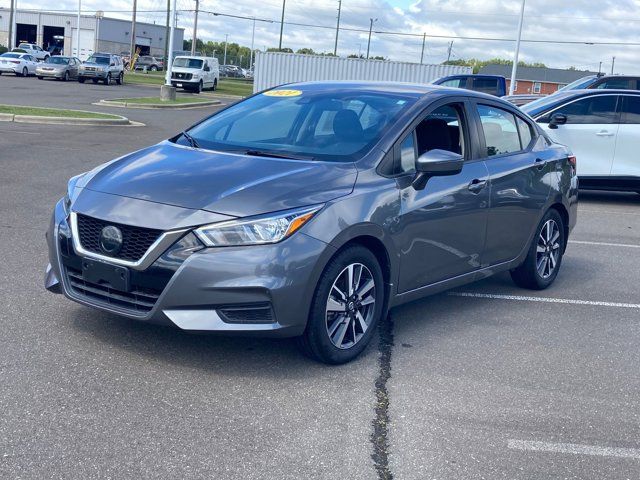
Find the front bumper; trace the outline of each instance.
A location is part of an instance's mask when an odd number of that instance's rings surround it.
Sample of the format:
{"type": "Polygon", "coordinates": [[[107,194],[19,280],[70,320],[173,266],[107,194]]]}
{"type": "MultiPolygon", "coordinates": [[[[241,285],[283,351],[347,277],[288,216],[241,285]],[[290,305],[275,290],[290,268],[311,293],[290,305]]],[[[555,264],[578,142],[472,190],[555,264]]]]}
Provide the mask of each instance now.
{"type": "Polygon", "coordinates": [[[36,76],[54,78],[63,78],[64,74],[64,72],[59,70],[48,70],[36,69],[36,76]]]}
{"type": "MultiPolygon", "coordinates": [[[[318,259],[325,257],[326,251],[332,247],[300,232],[279,244],[244,247],[204,248],[188,256],[169,278],[150,311],[141,313],[119,307],[83,294],[73,287],[68,268],[69,261],[82,260],[71,245],[65,253],[61,252],[61,244],[71,233],[61,200],[56,206],[47,235],[50,264],[45,275],[45,287],[52,292],[61,293],[72,300],[85,305],[145,322],[177,326],[183,330],[249,334],[281,337],[301,335],[305,328],[311,301],[321,270],[318,259]],[[254,313],[261,312],[257,322],[254,313]]],[[[159,271],[159,264],[165,260],[163,255],[148,270],[150,276],[159,271]]],[[[147,275],[146,270],[135,275],[147,275]]]]}
{"type": "Polygon", "coordinates": [[[108,71],[89,71],[81,70],[78,74],[79,77],[93,79],[103,79],[107,77],[108,71]]]}

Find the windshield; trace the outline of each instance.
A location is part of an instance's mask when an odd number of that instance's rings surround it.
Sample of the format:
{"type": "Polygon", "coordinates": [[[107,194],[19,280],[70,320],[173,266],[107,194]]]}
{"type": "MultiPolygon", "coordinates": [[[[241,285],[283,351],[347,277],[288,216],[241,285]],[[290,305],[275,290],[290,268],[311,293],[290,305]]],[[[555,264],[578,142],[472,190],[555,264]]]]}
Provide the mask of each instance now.
{"type": "Polygon", "coordinates": [[[30,49],[31,47],[31,45],[30,44],[22,43],[18,45],[18,48],[26,49],[30,49]]]}
{"type": "Polygon", "coordinates": [[[189,68],[202,69],[203,61],[199,59],[188,58],[184,57],[176,57],[173,64],[174,67],[189,68]]]}
{"type": "Polygon", "coordinates": [[[583,89],[587,88],[597,80],[598,76],[586,76],[588,77],[583,77],[559,89],[558,91],[574,90],[579,89],[583,89]]]}
{"type": "Polygon", "coordinates": [[[413,104],[417,98],[411,94],[360,90],[331,90],[313,91],[276,89],[259,94],[226,109],[190,129],[188,133],[201,148],[245,153],[252,150],[296,157],[336,161],[353,161],[365,154],[382,136],[386,128],[394,123],[403,111],[413,104]]]}
{"type": "Polygon", "coordinates": [[[87,59],[87,63],[93,63],[100,64],[109,65],[110,61],[110,57],[100,56],[91,56],[87,59]]]}
{"type": "Polygon", "coordinates": [[[49,57],[46,61],[45,63],[54,64],[61,64],[65,65],[69,63],[69,58],[67,57],[62,57],[56,56],[54,57],[49,57]]]}
{"type": "Polygon", "coordinates": [[[21,56],[21,54],[17,53],[5,53],[1,55],[0,55],[1,57],[16,58],[20,58],[21,56]]]}
{"type": "Polygon", "coordinates": [[[553,107],[561,101],[569,97],[573,96],[575,92],[568,91],[566,92],[556,92],[555,94],[540,98],[520,107],[525,112],[531,116],[534,117],[553,107]]]}

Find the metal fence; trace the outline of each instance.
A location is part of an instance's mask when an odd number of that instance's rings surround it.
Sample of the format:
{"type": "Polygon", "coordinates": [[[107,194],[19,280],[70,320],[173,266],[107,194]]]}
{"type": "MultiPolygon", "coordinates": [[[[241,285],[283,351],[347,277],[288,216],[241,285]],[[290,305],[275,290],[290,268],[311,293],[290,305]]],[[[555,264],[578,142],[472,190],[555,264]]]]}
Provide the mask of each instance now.
{"type": "Polygon", "coordinates": [[[355,80],[390,81],[420,83],[428,83],[433,80],[447,75],[464,74],[472,74],[472,69],[468,67],[445,65],[432,65],[364,59],[296,54],[273,52],[257,52],[255,61],[254,92],[291,82],[327,80],[355,80]]]}

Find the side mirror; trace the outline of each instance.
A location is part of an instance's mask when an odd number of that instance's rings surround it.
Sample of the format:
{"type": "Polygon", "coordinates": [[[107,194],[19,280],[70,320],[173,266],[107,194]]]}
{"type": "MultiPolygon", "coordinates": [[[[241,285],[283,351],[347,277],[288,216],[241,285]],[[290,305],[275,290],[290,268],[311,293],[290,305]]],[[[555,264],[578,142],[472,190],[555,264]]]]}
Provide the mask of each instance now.
{"type": "Polygon", "coordinates": [[[550,129],[557,129],[559,125],[563,125],[567,123],[567,116],[563,114],[559,113],[554,113],[551,117],[548,125],[550,129]]]}
{"type": "Polygon", "coordinates": [[[433,149],[421,155],[416,161],[416,175],[412,183],[413,189],[420,190],[424,189],[429,178],[436,176],[445,176],[454,175],[460,173],[464,164],[464,157],[454,152],[437,149],[433,149]]]}
{"type": "Polygon", "coordinates": [[[110,63],[110,67],[114,67],[115,65],[115,63],[110,63]]]}

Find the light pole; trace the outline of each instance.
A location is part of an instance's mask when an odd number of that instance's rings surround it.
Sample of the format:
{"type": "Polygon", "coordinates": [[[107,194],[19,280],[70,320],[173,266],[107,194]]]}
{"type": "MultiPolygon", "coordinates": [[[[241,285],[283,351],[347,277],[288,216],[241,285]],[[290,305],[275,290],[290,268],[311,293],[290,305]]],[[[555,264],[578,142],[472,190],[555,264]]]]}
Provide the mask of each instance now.
{"type": "Polygon", "coordinates": [[[224,54],[223,65],[226,65],[227,63],[227,50],[228,38],[228,34],[225,34],[225,41],[224,54]]]}
{"type": "MultiPolygon", "coordinates": [[[[174,36],[175,22],[171,22],[169,38],[169,54],[166,59],[166,63],[165,84],[161,88],[161,100],[175,100],[176,96],[176,89],[171,83],[171,74],[173,59],[174,36]]],[[[173,0],[172,7],[173,15],[175,15],[176,9],[176,0],[173,0]]]]}
{"type": "Polygon", "coordinates": [[[251,43],[251,47],[250,60],[249,69],[252,70],[253,68],[254,45],[255,36],[255,32],[256,20],[254,16],[253,19],[252,36],[251,43]]]}
{"type": "Polygon", "coordinates": [[[197,40],[197,30],[198,20],[199,4],[199,0],[195,0],[196,3],[194,20],[193,37],[191,49],[191,56],[195,56],[197,40]]]}
{"type": "Polygon", "coordinates": [[[517,38],[513,64],[512,68],[510,84],[509,89],[509,95],[513,95],[515,90],[517,71],[521,38],[522,31],[525,6],[525,1],[527,0],[522,0],[520,15],[518,26],[518,34],[517,38]]]}
{"type": "Polygon", "coordinates": [[[420,61],[421,66],[423,63],[424,53],[425,49],[426,37],[426,33],[427,32],[423,33],[423,38],[421,54],[420,61]]]}
{"type": "Polygon", "coordinates": [[[78,3],[77,24],[77,32],[76,45],[77,57],[80,58],[80,33],[81,11],[81,0],[79,0],[78,3]]]}
{"type": "Polygon", "coordinates": [[[9,15],[8,38],[7,46],[10,52],[15,45],[14,38],[16,34],[14,27],[15,10],[17,7],[17,0],[11,0],[10,11],[9,15]]]}
{"type": "Polygon", "coordinates": [[[367,47],[367,51],[366,58],[369,59],[370,47],[372,31],[372,29],[374,22],[376,22],[379,20],[376,18],[370,18],[370,26],[368,40],[367,47]]]}
{"type": "Polygon", "coordinates": [[[284,18],[285,12],[286,0],[283,0],[282,8],[281,23],[280,27],[279,46],[279,50],[282,50],[283,28],[284,26],[284,18]]]}
{"type": "Polygon", "coordinates": [[[137,4],[137,0],[133,0],[132,26],[131,27],[130,59],[129,63],[132,72],[135,64],[136,36],[136,24],[137,4]]]}

